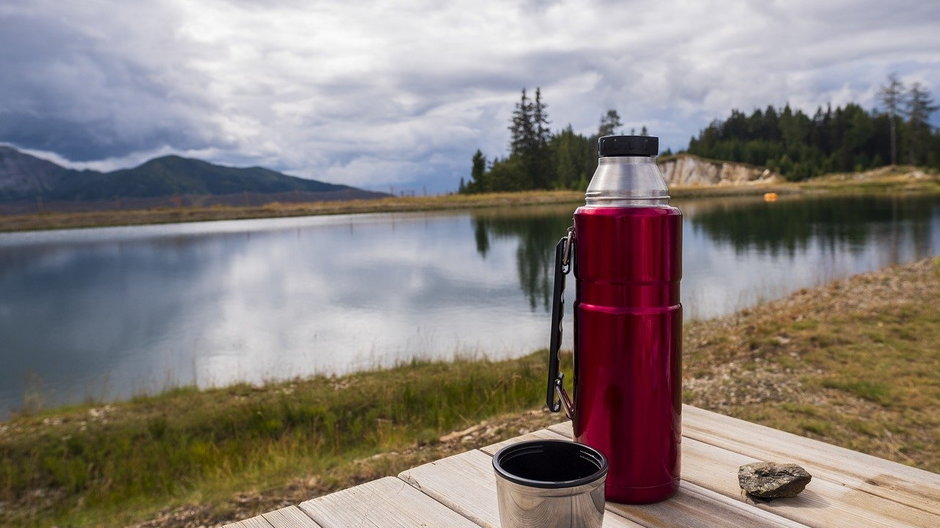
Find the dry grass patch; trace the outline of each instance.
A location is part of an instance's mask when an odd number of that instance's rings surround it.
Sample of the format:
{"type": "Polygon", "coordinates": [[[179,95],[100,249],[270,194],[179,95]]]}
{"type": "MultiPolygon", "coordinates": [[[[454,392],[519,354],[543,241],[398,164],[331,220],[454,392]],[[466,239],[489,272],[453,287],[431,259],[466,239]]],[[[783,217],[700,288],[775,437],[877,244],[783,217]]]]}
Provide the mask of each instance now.
{"type": "Polygon", "coordinates": [[[935,410],[940,398],[940,324],[940,259],[930,259],[846,279],[721,319],[690,325],[686,339],[685,397],[687,403],[940,473],[940,415],[935,410]]]}

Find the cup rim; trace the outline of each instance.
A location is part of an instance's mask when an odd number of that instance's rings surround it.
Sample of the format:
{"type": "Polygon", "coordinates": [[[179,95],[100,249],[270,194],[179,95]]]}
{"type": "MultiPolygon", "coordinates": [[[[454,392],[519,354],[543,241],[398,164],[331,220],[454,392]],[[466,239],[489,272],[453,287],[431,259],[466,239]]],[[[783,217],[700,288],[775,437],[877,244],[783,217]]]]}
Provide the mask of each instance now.
{"type": "Polygon", "coordinates": [[[512,444],[501,449],[493,455],[492,464],[497,475],[507,481],[526,486],[545,489],[551,489],[572,488],[592,483],[606,476],[609,467],[607,458],[600,451],[581,443],[564,440],[531,440],[512,444]],[[586,459],[598,466],[598,469],[589,475],[576,479],[561,481],[548,481],[529,479],[510,473],[502,466],[503,460],[512,455],[522,455],[518,452],[539,448],[548,445],[561,445],[577,449],[571,453],[586,459]]]}

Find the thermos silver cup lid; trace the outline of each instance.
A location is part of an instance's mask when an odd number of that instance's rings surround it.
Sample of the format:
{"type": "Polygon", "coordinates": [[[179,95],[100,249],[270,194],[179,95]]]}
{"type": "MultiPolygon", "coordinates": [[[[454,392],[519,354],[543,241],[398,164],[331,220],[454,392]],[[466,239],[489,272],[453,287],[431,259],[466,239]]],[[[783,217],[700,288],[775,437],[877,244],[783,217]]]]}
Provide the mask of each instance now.
{"type": "Polygon", "coordinates": [[[579,443],[556,440],[535,440],[511,445],[497,452],[493,459],[493,466],[496,473],[497,497],[501,528],[601,528],[605,509],[605,484],[608,468],[607,458],[597,450],[579,443]]]}
{"type": "Polygon", "coordinates": [[[536,440],[510,445],[500,450],[493,458],[494,469],[499,476],[517,484],[539,488],[566,488],[575,487],[590,483],[605,475],[608,469],[608,461],[602,453],[588,446],[574,442],[559,440],[536,440]]]}

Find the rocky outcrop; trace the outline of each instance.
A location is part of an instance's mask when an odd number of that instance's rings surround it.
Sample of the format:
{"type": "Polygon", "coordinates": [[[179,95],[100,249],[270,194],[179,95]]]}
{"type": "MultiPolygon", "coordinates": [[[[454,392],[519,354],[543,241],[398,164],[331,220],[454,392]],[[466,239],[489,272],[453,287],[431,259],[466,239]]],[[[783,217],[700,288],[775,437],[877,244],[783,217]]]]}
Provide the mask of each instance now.
{"type": "Polygon", "coordinates": [[[692,155],[679,155],[658,161],[659,166],[669,186],[739,185],[744,184],[769,183],[782,181],[781,177],[776,173],[766,169],[745,164],[702,159],[692,155]]]}

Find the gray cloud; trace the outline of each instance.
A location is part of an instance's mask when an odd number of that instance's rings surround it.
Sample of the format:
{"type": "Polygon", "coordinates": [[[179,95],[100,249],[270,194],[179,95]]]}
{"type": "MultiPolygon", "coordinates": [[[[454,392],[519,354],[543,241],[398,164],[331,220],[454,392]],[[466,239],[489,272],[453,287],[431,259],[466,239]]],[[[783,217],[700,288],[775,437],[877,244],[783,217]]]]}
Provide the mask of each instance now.
{"type": "Polygon", "coordinates": [[[618,108],[628,130],[646,125],[673,149],[685,146],[690,135],[732,110],[787,104],[813,111],[817,105],[855,101],[870,109],[887,74],[896,71],[905,82],[921,81],[935,91],[940,87],[940,7],[934,2],[669,2],[525,2],[455,1],[443,6],[423,2],[403,7],[378,1],[357,5],[292,1],[199,3],[167,0],[140,5],[117,2],[89,4],[38,0],[0,8],[0,141],[49,153],[53,158],[101,168],[126,166],[167,151],[195,155],[220,163],[264,165],[293,174],[383,190],[389,187],[449,191],[469,172],[469,158],[479,146],[489,157],[506,153],[508,119],[521,88],[541,87],[556,129],[571,124],[578,132],[591,133],[607,108],[618,108]]]}
{"type": "MultiPolygon", "coordinates": [[[[211,110],[211,105],[198,93],[192,73],[181,70],[161,56],[166,38],[160,35],[174,26],[176,17],[162,9],[139,10],[132,13],[115,6],[112,13],[56,12],[46,9],[0,9],[0,58],[7,73],[0,78],[0,139],[25,148],[50,151],[73,161],[91,161],[117,157],[162,147],[181,150],[204,148],[225,143],[206,133],[199,123],[211,110]],[[132,15],[142,18],[143,23],[126,25],[132,15]]],[[[55,9],[68,12],[57,4],[55,9]]]]}

